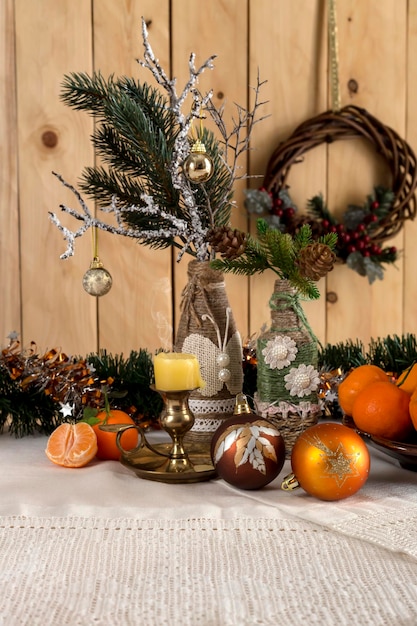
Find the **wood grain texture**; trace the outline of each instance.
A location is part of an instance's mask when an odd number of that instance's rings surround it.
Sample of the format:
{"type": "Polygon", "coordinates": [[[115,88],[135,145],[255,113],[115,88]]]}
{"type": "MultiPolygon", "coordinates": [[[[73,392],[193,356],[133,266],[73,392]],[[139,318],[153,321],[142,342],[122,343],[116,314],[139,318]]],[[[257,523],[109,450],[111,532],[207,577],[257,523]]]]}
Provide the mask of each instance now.
{"type": "MultiPolygon", "coordinates": [[[[417,151],[417,84],[416,80],[417,72],[417,0],[410,0],[408,4],[408,23],[407,40],[408,44],[407,57],[407,73],[406,77],[407,93],[407,103],[406,136],[409,143],[417,151]]],[[[417,253],[416,249],[417,233],[417,220],[407,225],[404,234],[404,299],[402,304],[403,318],[403,328],[408,332],[417,333],[417,253]]]]}
{"type": "MultiPolygon", "coordinates": [[[[170,347],[178,318],[180,294],[186,281],[187,258],[177,265],[171,251],[153,251],[121,237],[100,234],[99,255],[115,281],[110,293],[97,301],[82,290],[81,280],[91,261],[92,247],[89,234],[77,240],[75,256],[64,262],[58,258],[66,248],[60,232],[49,222],[48,211],[58,212],[61,202],[76,207],[76,199],[50,174],[54,169],[75,186],[84,166],[95,163],[90,137],[94,126],[90,118],[63,105],[59,94],[64,74],[75,71],[127,74],[151,81],[135,61],[142,53],[140,22],[142,15],[148,20],[151,44],[160,60],[182,84],[187,78],[189,52],[196,52],[198,63],[217,53],[214,72],[206,72],[198,84],[202,90],[213,89],[215,103],[225,102],[228,118],[233,114],[235,101],[246,106],[259,69],[261,79],[267,80],[261,96],[267,103],[263,113],[270,116],[256,127],[248,160],[240,165],[253,176],[262,176],[273,149],[290,135],[297,125],[330,107],[326,0],[216,0],[203,4],[190,0],[118,0],[59,0],[2,0],[0,11],[0,149],[1,163],[0,208],[0,321],[3,344],[10,330],[18,329],[25,344],[33,340],[42,348],[58,346],[70,353],[84,354],[100,346],[112,352],[127,353],[132,349],[170,347]]],[[[336,0],[342,105],[353,104],[363,107],[406,139],[417,152],[417,0],[336,0]],[[348,87],[352,79],[358,83],[356,92],[348,87]]],[[[303,304],[312,328],[323,343],[359,338],[366,342],[372,337],[416,331],[415,307],[417,288],[415,277],[417,223],[406,223],[401,233],[389,242],[402,252],[396,267],[387,266],[384,279],[371,285],[345,266],[338,266],[320,285],[321,299],[303,304]],[[336,302],[325,301],[328,292],[336,294],[336,302]]],[[[385,166],[371,147],[358,140],[316,148],[292,169],[289,181],[294,203],[303,211],[309,198],[322,191],[333,213],[340,216],[351,202],[361,204],[376,184],[390,185],[385,166]]],[[[226,276],[228,294],[241,336],[257,332],[269,319],[268,303],[276,276],[272,272],[250,278],[226,276]]],[[[233,225],[245,229],[248,221],[242,200],[245,182],[236,184],[233,225]]],[[[260,178],[248,181],[251,187],[260,186],[260,178]]],[[[63,215],[64,224],[73,227],[70,217],[63,215]]]]}
{"type": "Polygon", "coordinates": [[[12,331],[21,332],[20,270],[19,265],[19,227],[18,204],[18,179],[16,141],[17,131],[16,107],[15,58],[14,6],[12,0],[6,0],[0,4],[0,139],[0,276],[0,345],[7,341],[6,337],[12,331]]]}
{"type": "Polygon", "coordinates": [[[82,291],[81,282],[83,274],[89,266],[91,251],[90,241],[85,238],[79,242],[76,255],[71,260],[61,261],[58,256],[66,249],[61,235],[48,219],[48,211],[59,211],[60,202],[76,206],[76,200],[50,173],[55,170],[71,183],[76,185],[77,167],[78,163],[92,163],[93,154],[89,139],[92,128],[91,121],[65,108],[59,98],[61,82],[65,73],[78,70],[92,71],[91,16],[90,5],[78,0],[63,0],[58,3],[53,0],[28,3],[24,0],[15,0],[18,108],[18,144],[20,216],[23,340],[25,344],[33,340],[42,348],[57,346],[70,353],[87,352],[96,348],[96,312],[95,301],[82,291]],[[44,132],[56,137],[56,146],[44,141],[44,132]]]}
{"type": "MultiPolygon", "coordinates": [[[[172,74],[178,78],[178,84],[183,86],[188,79],[188,59],[191,52],[196,53],[196,66],[200,65],[213,54],[217,55],[214,71],[206,71],[200,79],[198,87],[204,93],[209,90],[213,89],[213,100],[216,106],[225,105],[225,123],[231,128],[231,116],[237,116],[235,102],[246,107],[248,95],[247,56],[247,0],[213,0],[208,3],[197,3],[191,0],[173,3],[172,22],[172,74]]],[[[238,329],[245,337],[248,327],[248,280],[244,277],[237,277],[228,274],[225,278],[229,300],[238,329]]],[[[246,230],[246,213],[243,207],[243,184],[239,181],[235,188],[235,197],[236,207],[232,214],[232,225],[246,230]]],[[[181,292],[186,282],[187,258],[184,258],[175,268],[176,319],[178,320],[181,292]]],[[[240,164],[243,172],[247,172],[247,162],[242,160],[240,164]]]]}
{"type": "MultiPolygon", "coordinates": [[[[251,156],[250,175],[263,175],[270,156],[279,143],[287,138],[299,123],[325,110],[327,90],[325,64],[325,45],[327,33],[322,7],[324,3],[318,0],[295,0],[288,2],[261,0],[252,0],[250,7],[250,75],[252,82],[259,67],[262,75],[268,80],[266,87],[267,113],[271,116],[258,127],[255,142],[255,149],[251,156]]],[[[304,213],[305,201],[325,187],[326,176],[325,161],[325,151],[321,147],[292,169],[289,190],[296,206],[304,213]]],[[[274,287],[275,274],[267,271],[264,275],[252,277],[250,284],[250,333],[256,333],[264,323],[269,323],[270,315],[268,303],[274,287]]],[[[323,341],[325,336],[325,302],[323,296],[320,300],[303,304],[314,332],[323,341]]],[[[319,286],[324,295],[325,280],[319,286]]]]}
{"type": "MultiPolygon", "coordinates": [[[[392,127],[404,137],[406,108],[405,90],[406,52],[405,36],[407,25],[406,4],[390,0],[363,3],[358,0],[349,0],[338,4],[337,18],[338,26],[340,67],[339,71],[342,105],[353,104],[365,108],[387,126],[392,127]],[[355,79],[358,85],[357,93],[349,93],[348,84],[350,79],[355,79]]],[[[351,337],[361,339],[366,342],[373,337],[402,332],[403,261],[399,260],[395,267],[390,266],[386,269],[383,281],[377,281],[372,285],[346,267],[337,268],[328,278],[328,288],[338,294],[337,304],[329,304],[327,318],[327,340],[332,343],[351,337]]],[[[362,204],[375,185],[391,186],[391,181],[374,150],[357,140],[331,145],[329,151],[328,176],[327,190],[329,205],[336,213],[345,210],[348,204],[362,204]]],[[[389,243],[403,249],[403,232],[389,243]]]]}
{"type": "MultiPolygon", "coordinates": [[[[171,250],[153,250],[130,239],[103,233],[100,237],[100,257],[114,279],[111,291],[99,301],[99,346],[111,352],[128,354],[131,349],[146,348],[151,351],[161,347],[170,349],[172,344],[171,250]]],[[[110,75],[135,77],[150,84],[155,84],[151,73],[141,68],[136,59],[143,57],[142,28],[141,20],[142,15],[148,24],[149,40],[163,67],[169,68],[170,61],[169,4],[167,0],[156,3],[152,0],[137,2],[126,0],[116,3],[111,0],[96,0],[94,7],[94,67],[106,77],[110,75]]]]}

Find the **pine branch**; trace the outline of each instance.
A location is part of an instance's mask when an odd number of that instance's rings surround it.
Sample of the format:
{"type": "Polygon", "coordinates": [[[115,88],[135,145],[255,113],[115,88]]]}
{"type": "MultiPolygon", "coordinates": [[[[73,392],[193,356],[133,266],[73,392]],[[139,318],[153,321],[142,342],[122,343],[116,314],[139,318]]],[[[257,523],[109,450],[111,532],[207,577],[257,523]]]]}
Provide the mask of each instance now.
{"type": "MultiPolygon", "coordinates": [[[[317,299],[320,294],[318,289],[313,281],[306,278],[301,274],[295,262],[297,253],[300,248],[302,240],[308,241],[311,239],[302,234],[296,245],[293,238],[289,234],[285,234],[269,226],[265,220],[259,219],[257,223],[257,239],[247,234],[246,248],[242,255],[234,259],[216,259],[210,263],[213,268],[221,271],[251,276],[257,273],[262,273],[267,269],[271,270],[281,278],[289,280],[292,285],[301,295],[310,299],[317,299]]],[[[307,229],[311,228],[306,224],[307,229]]]]}
{"type": "Polygon", "coordinates": [[[335,224],[335,219],[328,209],[322,194],[319,194],[310,199],[307,204],[308,206],[308,212],[317,219],[324,219],[328,220],[330,224],[335,224]]]}
{"type": "Polygon", "coordinates": [[[398,375],[405,369],[417,361],[417,345],[416,336],[412,334],[407,334],[400,337],[399,335],[387,336],[383,339],[379,338],[371,340],[365,355],[368,362],[376,365],[388,372],[398,375]]]}
{"type": "Polygon", "coordinates": [[[215,56],[210,57],[197,68],[195,61],[195,55],[191,53],[188,64],[189,76],[182,90],[177,90],[177,81],[168,77],[151,48],[145,21],[142,19],[143,59],[138,62],[154,76],[159,88],[139,83],[132,78],[111,76],[106,80],[99,72],[89,76],[84,73],[71,73],[64,78],[61,98],[68,106],[93,116],[96,122],[93,143],[103,165],[84,168],[80,183],[81,191],[98,203],[99,208],[108,213],[115,212],[118,224],[115,228],[103,219],[93,218],[79,192],[61,176],[57,178],[76,194],[82,212],[61,204],[61,210],[84,224],[74,232],[62,225],[56,214],[50,212],[50,218],[62,233],[67,243],[67,250],[60,258],[67,258],[74,253],[75,239],[81,236],[92,226],[112,233],[135,238],[141,243],[155,247],[175,246],[179,248],[178,261],[187,252],[202,260],[211,259],[212,253],[205,237],[211,228],[228,224],[233,206],[233,188],[237,175],[239,157],[249,148],[253,128],[262,118],[258,117],[258,109],[264,104],[259,97],[262,84],[258,77],[252,111],[236,105],[237,115],[231,131],[227,131],[222,109],[216,110],[212,103],[212,91],[202,95],[197,88],[199,78],[204,71],[213,69],[215,56]],[[194,120],[201,119],[205,110],[212,116],[221,135],[220,142],[207,128],[199,133],[198,139],[203,141],[207,151],[213,161],[213,176],[204,184],[192,184],[181,168],[191,149],[190,133],[194,120]],[[192,104],[185,114],[182,109],[189,97],[192,104]],[[228,162],[228,152],[232,153],[232,163],[228,162]],[[177,221],[171,220],[166,214],[171,214],[177,221]]]}
{"type": "Polygon", "coordinates": [[[353,341],[349,340],[332,345],[328,344],[319,351],[319,364],[324,368],[330,370],[340,368],[345,374],[352,369],[364,364],[376,365],[392,375],[397,376],[410,366],[417,362],[417,339],[415,335],[410,333],[402,336],[392,335],[381,338],[372,338],[366,348],[360,340],[353,341]]]}
{"type": "Polygon", "coordinates": [[[328,344],[324,347],[319,347],[318,361],[320,367],[328,371],[340,369],[343,373],[347,373],[353,368],[367,363],[367,359],[365,355],[365,351],[364,344],[359,340],[354,341],[350,340],[344,342],[340,342],[336,344],[328,344]]]}

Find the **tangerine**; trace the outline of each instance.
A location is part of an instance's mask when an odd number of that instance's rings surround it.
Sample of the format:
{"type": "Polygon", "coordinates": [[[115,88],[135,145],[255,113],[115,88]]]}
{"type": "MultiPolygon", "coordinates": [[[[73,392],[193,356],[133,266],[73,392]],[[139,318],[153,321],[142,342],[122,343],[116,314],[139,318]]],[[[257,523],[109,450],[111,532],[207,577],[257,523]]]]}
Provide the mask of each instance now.
{"type": "MultiPolygon", "coordinates": [[[[98,444],[97,458],[104,460],[120,460],[121,452],[117,446],[116,441],[117,433],[110,432],[106,432],[100,429],[100,425],[107,424],[124,424],[135,425],[133,420],[126,412],[116,409],[112,409],[109,411],[102,411],[97,414],[96,418],[97,422],[92,426],[97,437],[97,446],[98,444]]],[[[133,428],[128,430],[121,435],[120,442],[123,448],[128,451],[136,447],[138,442],[138,431],[133,428]]]]}
{"type": "Polygon", "coordinates": [[[417,389],[417,363],[415,363],[404,370],[400,375],[397,380],[396,384],[402,389],[407,392],[411,394],[417,389]]]}
{"type": "Polygon", "coordinates": [[[45,452],[47,457],[55,464],[70,468],[82,467],[88,464],[95,456],[97,452],[97,437],[92,427],[88,424],[84,422],[79,422],[74,424],[64,423],[59,426],[53,431],[48,440],[45,452]]]}
{"type": "Polygon", "coordinates": [[[388,380],[384,382],[378,381],[369,384],[359,393],[354,403],[352,415],[355,425],[359,430],[374,436],[396,441],[404,441],[411,432],[413,427],[409,411],[410,394],[388,380]]]}
{"type": "Polygon", "coordinates": [[[417,388],[412,394],[410,398],[409,407],[409,411],[411,420],[415,429],[417,430],[417,388]]]}
{"type": "Polygon", "coordinates": [[[388,381],[388,376],[380,367],[370,364],[364,364],[352,370],[338,386],[338,398],[339,404],[343,412],[347,415],[352,416],[353,405],[359,393],[370,384],[377,381],[385,382],[388,381]]]}

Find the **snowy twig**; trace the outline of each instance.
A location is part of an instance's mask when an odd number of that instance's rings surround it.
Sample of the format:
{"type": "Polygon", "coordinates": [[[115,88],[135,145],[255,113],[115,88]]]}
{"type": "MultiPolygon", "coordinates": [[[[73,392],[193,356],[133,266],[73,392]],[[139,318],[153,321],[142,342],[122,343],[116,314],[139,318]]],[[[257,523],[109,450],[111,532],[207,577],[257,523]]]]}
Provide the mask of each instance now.
{"type": "Polygon", "coordinates": [[[53,172],[63,185],[72,191],[79,202],[83,212],[79,212],[63,204],[59,205],[62,211],[84,223],[77,231],[72,231],[62,225],[57,215],[49,211],[50,220],[63,234],[64,239],[67,243],[67,249],[59,258],[66,259],[73,255],[75,239],[81,236],[90,228],[96,228],[110,233],[132,238],[143,241],[179,238],[184,241],[187,248],[190,240],[189,226],[187,222],[170,214],[154,205],[151,197],[144,194],[142,198],[146,205],[142,207],[137,206],[123,207],[123,212],[134,211],[149,215],[157,215],[171,223],[171,228],[166,227],[154,230],[137,229],[126,227],[122,220],[122,211],[118,208],[116,199],[112,200],[112,205],[103,209],[107,213],[114,213],[118,226],[111,225],[93,216],[79,192],[60,175],[53,172]]]}
{"type": "MultiPolygon", "coordinates": [[[[258,76],[253,107],[251,112],[237,105],[237,119],[233,121],[233,129],[228,133],[224,119],[224,107],[216,108],[212,101],[213,91],[202,94],[197,87],[199,77],[207,70],[213,70],[216,55],[212,55],[197,68],[195,53],[190,54],[188,65],[188,78],[182,90],[178,91],[176,78],[170,79],[156,58],[148,39],[148,31],[145,20],[141,20],[144,52],[143,59],[138,59],[139,64],[150,72],[158,84],[168,95],[166,107],[172,114],[175,126],[173,148],[170,143],[169,159],[164,159],[170,178],[167,197],[159,193],[157,202],[150,194],[142,194],[143,189],[152,189],[153,175],[139,170],[144,182],[137,186],[137,193],[128,194],[136,203],[127,205],[114,196],[109,206],[99,208],[105,213],[112,213],[117,225],[109,224],[93,215],[78,191],[58,174],[54,173],[61,183],[75,194],[81,209],[77,210],[65,205],[60,206],[61,210],[83,224],[79,228],[72,231],[63,225],[55,213],[50,213],[50,219],[62,233],[68,248],[60,258],[66,259],[74,254],[74,241],[90,228],[94,227],[111,233],[133,238],[145,243],[159,245],[172,245],[179,248],[178,261],[188,251],[202,261],[210,258],[209,245],[206,240],[208,230],[216,225],[216,217],[221,214],[223,222],[228,216],[223,209],[232,207],[233,185],[236,179],[246,177],[237,175],[239,157],[249,148],[251,136],[255,124],[263,119],[256,117],[258,109],[263,103],[259,101],[259,94],[262,84],[258,76]],[[224,166],[219,175],[222,194],[210,195],[210,190],[201,185],[199,194],[185,175],[183,165],[191,150],[191,135],[193,120],[203,118],[203,111],[208,111],[219,131],[223,152],[216,151],[224,166]],[[135,227],[135,219],[127,220],[129,212],[148,217],[153,228],[135,227]],[[172,208],[172,188],[178,196],[177,203],[179,217],[172,208]],[[188,98],[192,98],[190,110],[185,114],[182,110],[188,98]],[[228,152],[232,152],[231,164],[228,163],[228,152]],[[126,221],[133,221],[134,227],[127,226],[126,221]],[[210,205],[216,196],[215,206],[210,205]]],[[[117,172],[115,186],[112,179],[111,189],[117,188],[117,172]]]]}

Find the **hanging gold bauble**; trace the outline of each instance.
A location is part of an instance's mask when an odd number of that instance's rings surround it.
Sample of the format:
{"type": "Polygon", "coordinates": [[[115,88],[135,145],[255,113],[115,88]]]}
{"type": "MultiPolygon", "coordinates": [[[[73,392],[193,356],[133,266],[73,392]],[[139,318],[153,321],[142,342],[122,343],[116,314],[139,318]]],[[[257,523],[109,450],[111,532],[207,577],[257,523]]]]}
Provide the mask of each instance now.
{"type": "Polygon", "coordinates": [[[187,179],[191,182],[197,184],[207,182],[213,174],[214,170],[214,166],[211,157],[207,154],[205,146],[200,140],[196,140],[191,149],[190,153],[183,163],[183,171],[187,179]]]}
{"type": "Polygon", "coordinates": [[[108,293],[112,286],[112,278],[110,273],[105,269],[103,265],[96,256],[91,263],[89,268],[85,273],[82,280],[84,290],[89,294],[93,296],[102,296],[108,293]]]}

